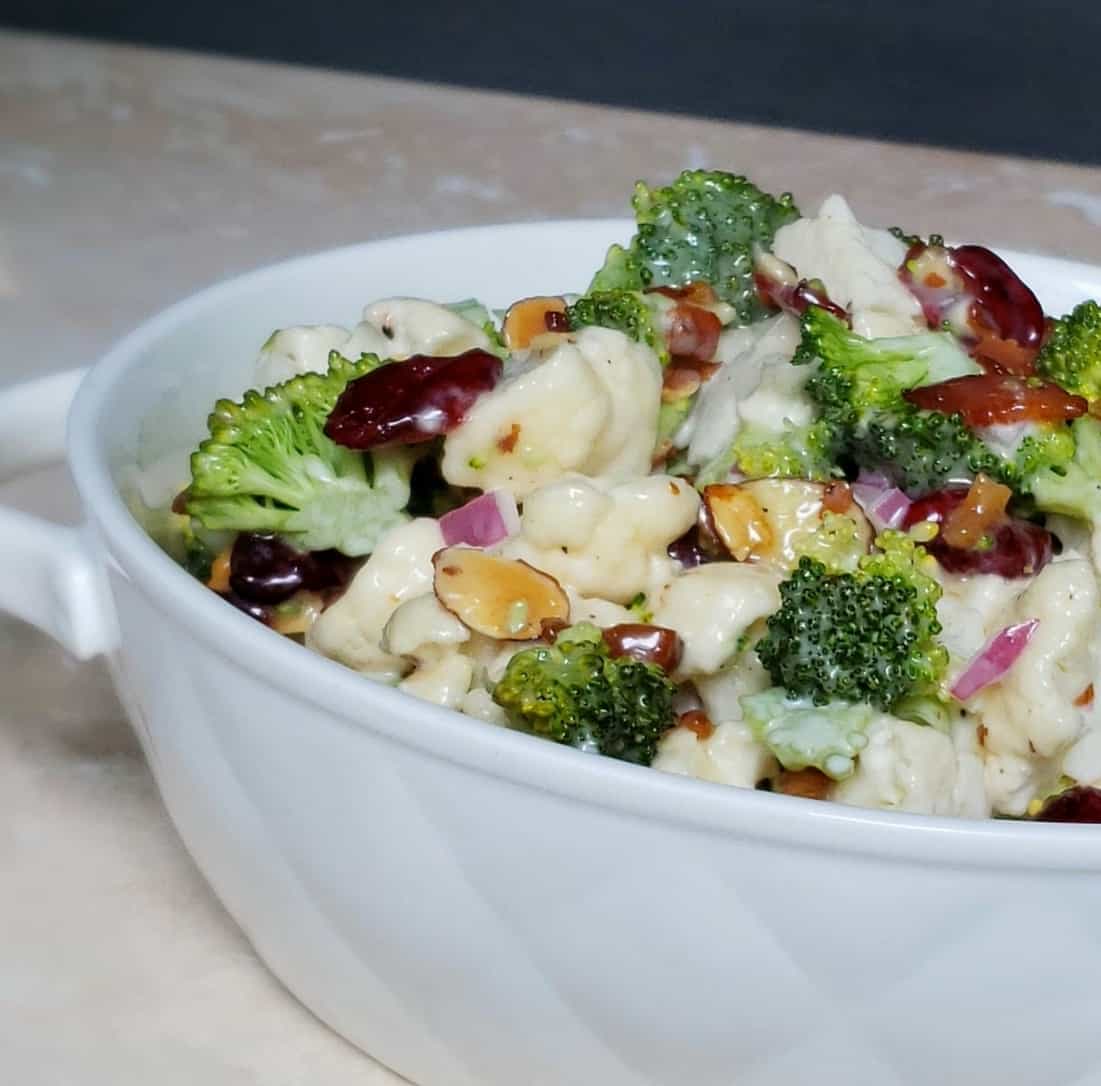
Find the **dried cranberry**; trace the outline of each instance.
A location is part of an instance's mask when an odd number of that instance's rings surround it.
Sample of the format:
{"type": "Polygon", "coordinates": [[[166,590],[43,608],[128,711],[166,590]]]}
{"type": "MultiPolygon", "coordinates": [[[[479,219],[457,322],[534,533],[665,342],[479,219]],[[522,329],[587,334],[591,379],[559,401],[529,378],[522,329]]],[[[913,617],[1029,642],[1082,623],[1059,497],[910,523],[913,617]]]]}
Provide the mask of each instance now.
{"type": "Polygon", "coordinates": [[[462,422],[477,399],[496,385],[502,374],[502,362],[497,356],[479,348],[452,357],[414,356],[404,361],[383,366],[351,382],[343,391],[325,425],[325,434],[338,444],[355,449],[365,450],[388,444],[413,444],[429,441],[452,430],[462,422]]]}
{"type": "Polygon", "coordinates": [[[830,299],[821,281],[801,279],[794,283],[784,283],[757,272],[754,277],[756,289],[759,297],[766,306],[782,310],[799,317],[812,305],[822,308],[847,325],[851,325],[851,317],[845,309],[830,299]]]}
{"type": "Polygon", "coordinates": [[[608,648],[610,656],[614,658],[625,656],[647,663],[655,664],[668,673],[672,672],[680,661],[683,647],[680,637],[674,630],[656,625],[624,623],[603,630],[603,639],[608,648]]]}
{"type": "Polygon", "coordinates": [[[689,530],[668,545],[667,554],[686,568],[693,568],[725,558],[729,559],[729,554],[725,554],[717,547],[712,539],[703,535],[698,524],[692,526],[689,530]]]}
{"type": "Polygon", "coordinates": [[[1044,334],[1045,324],[1043,309],[1033,292],[1001,257],[985,247],[965,244],[951,250],[953,263],[964,279],[975,300],[974,311],[981,324],[996,331],[1002,339],[1012,340],[1022,347],[1039,349],[1044,334]]]}
{"type": "Polygon", "coordinates": [[[262,604],[277,604],[288,599],[303,586],[302,560],[305,556],[278,536],[268,534],[242,533],[237,536],[231,552],[229,582],[232,592],[243,599],[262,604]]]}
{"type": "Polygon", "coordinates": [[[273,614],[271,608],[263,604],[243,598],[233,591],[218,593],[223,599],[239,610],[266,625],[271,625],[273,614]]]}
{"type": "Polygon", "coordinates": [[[908,249],[898,276],[919,302],[930,328],[938,328],[956,312],[958,303],[966,304],[966,328],[959,326],[960,317],[956,316],[956,330],[966,342],[970,351],[993,372],[1030,376],[1045,333],[1046,322],[1041,305],[1033,292],[997,254],[981,246],[967,245],[954,248],[918,243],[908,249]],[[926,274],[915,277],[913,269],[929,268],[926,274]]]}
{"type": "Polygon", "coordinates": [[[301,589],[319,592],[328,600],[345,588],[360,565],[360,561],[333,550],[310,552],[299,551],[277,535],[241,532],[235,540],[230,557],[229,583],[231,592],[238,600],[261,606],[278,604],[288,599],[301,589]]]}
{"type": "Polygon", "coordinates": [[[1048,800],[1036,818],[1041,821],[1056,822],[1101,823],[1101,789],[1088,786],[1075,786],[1048,800]]]}
{"type": "Polygon", "coordinates": [[[987,373],[968,375],[913,389],[903,393],[907,401],[920,408],[948,414],[959,414],[968,427],[977,427],[1024,422],[1063,421],[1079,417],[1087,412],[1088,403],[1084,398],[1071,395],[1053,383],[1024,380],[1020,377],[987,373]]]}
{"type": "MultiPolygon", "coordinates": [[[[1053,557],[1053,537],[1045,528],[1018,518],[1008,517],[989,531],[989,546],[964,548],[951,546],[939,535],[923,545],[946,571],[957,574],[994,574],[1010,579],[1036,575],[1053,557]]],[[[942,523],[967,498],[969,487],[951,487],[914,502],[908,510],[902,526],[907,529],[923,521],[942,523]]]]}

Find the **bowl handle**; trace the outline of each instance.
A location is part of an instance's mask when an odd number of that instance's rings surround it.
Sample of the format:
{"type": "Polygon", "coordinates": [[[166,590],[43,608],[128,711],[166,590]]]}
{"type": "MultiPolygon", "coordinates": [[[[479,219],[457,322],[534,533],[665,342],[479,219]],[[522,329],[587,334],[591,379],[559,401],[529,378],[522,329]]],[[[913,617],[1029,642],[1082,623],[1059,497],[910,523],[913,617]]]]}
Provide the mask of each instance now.
{"type": "MultiPolygon", "coordinates": [[[[0,506],[0,612],[7,612],[42,629],[81,660],[112,650],[117,640],[116,626],[102,574],[92,557],[82,528],[59,525],[12,508],[0,506]]],[[[63,458],[66,418],[70,402],[85,371],[73,370],[20,384],[0,391],[0,482],[63,458]]]]}

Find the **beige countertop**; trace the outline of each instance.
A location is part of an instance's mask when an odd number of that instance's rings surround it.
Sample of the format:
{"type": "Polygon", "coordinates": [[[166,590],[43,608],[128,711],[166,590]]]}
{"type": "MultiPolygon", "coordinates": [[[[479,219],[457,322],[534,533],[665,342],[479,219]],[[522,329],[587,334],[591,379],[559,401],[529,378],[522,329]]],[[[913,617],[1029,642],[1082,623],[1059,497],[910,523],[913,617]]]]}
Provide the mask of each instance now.
{"type": "MultiPolygon", "coordinates": [[[[622,214],[636,176],[664,180],[684,166],[717,166],[748,173],[767,189],[791,189],[805,209],[833,190],[846,193],[862,220],[1101,262],[1101,171],[468,91],[423,84],[0,33],[0,377],[0,384],[89,362],[136,321],[205,283],[290,254],[380,236],[481,222],[622,214]]],[[[203,884],[168,823],[140,754],[98,664],[77,665],[28,628],[0,619],[0,1049],[4,1080],[31,1086],[378,1084],[398,1081],[321,1026],[271,979],[203,884]]],[[[0,488],[0,499],[72,516],[75,508],[62,471],[56,470],[0,488]]]]}

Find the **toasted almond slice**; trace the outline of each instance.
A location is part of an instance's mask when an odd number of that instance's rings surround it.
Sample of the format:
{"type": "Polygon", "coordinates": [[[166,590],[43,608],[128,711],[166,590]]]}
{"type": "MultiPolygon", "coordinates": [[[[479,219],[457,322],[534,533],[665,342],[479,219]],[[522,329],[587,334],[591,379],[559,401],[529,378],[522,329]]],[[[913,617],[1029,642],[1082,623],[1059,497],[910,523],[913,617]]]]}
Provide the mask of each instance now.
{"type": "Polygon", "coordinates": [[[566,314],[566,304],[563,298],[555,296],[538,296],[523,299],[516,302],[507,311],[503,324],[502,332],[504,341],[507,347],[513,350],[528,348],[534,339],[548,332],[558,332],[564,329],[548,326],[547,313],[566,314]]]}
{"type": "Polygon", "coordinates": [[[541,637],[545,622],[569,621],[569,601],[564,591],[554,578],[522,561],[489,554],[475,548],[449,547],[439,551],[433,557],[435,593],[441,604],[472,629],[489,637],[502,640],[533,640],[541,637]]]}
{"type": "Polygon", "coordinates": [[[709,528],[736,561],[744,561],[758,556],[771,546],[773,537],[769,523],[754,497],[741,486],[732,484],[717,484],[704,487],[703,500],[707,510],[709,528]]]}

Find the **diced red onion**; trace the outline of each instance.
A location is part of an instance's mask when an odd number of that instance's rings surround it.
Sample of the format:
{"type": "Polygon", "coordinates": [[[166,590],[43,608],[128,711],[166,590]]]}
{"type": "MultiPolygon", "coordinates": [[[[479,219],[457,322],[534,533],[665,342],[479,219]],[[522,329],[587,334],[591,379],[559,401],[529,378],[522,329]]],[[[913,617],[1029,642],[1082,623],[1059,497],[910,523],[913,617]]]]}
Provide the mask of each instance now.
{"type": "Polygon", "coordinates": [[[911,502],[904,492],[890,485],[889,481],[881,474],[861,472],[857,479],[852,485],[853,496],[877,529],[898,528],[903,522],[911,502]]]}
{"type": "Polygon", "coordinates": [[[509,492],[497,490],[486,492],[457,509],[443,515],[438,522],[446,545],[466,545],[476,547],[486,547],[491,546],[517,533],[521,524],[515,501],[509,492]]]}
{"type": "Polygon", "coordinates": [[[972,659],[951,688],[951,695],[960,701],[966,701],[990,684],[1000,679],[1009,671],[1029,643],[1039,623],[1039,619],[1033,619],[1006,627],[993,637],[972,659]]]}

